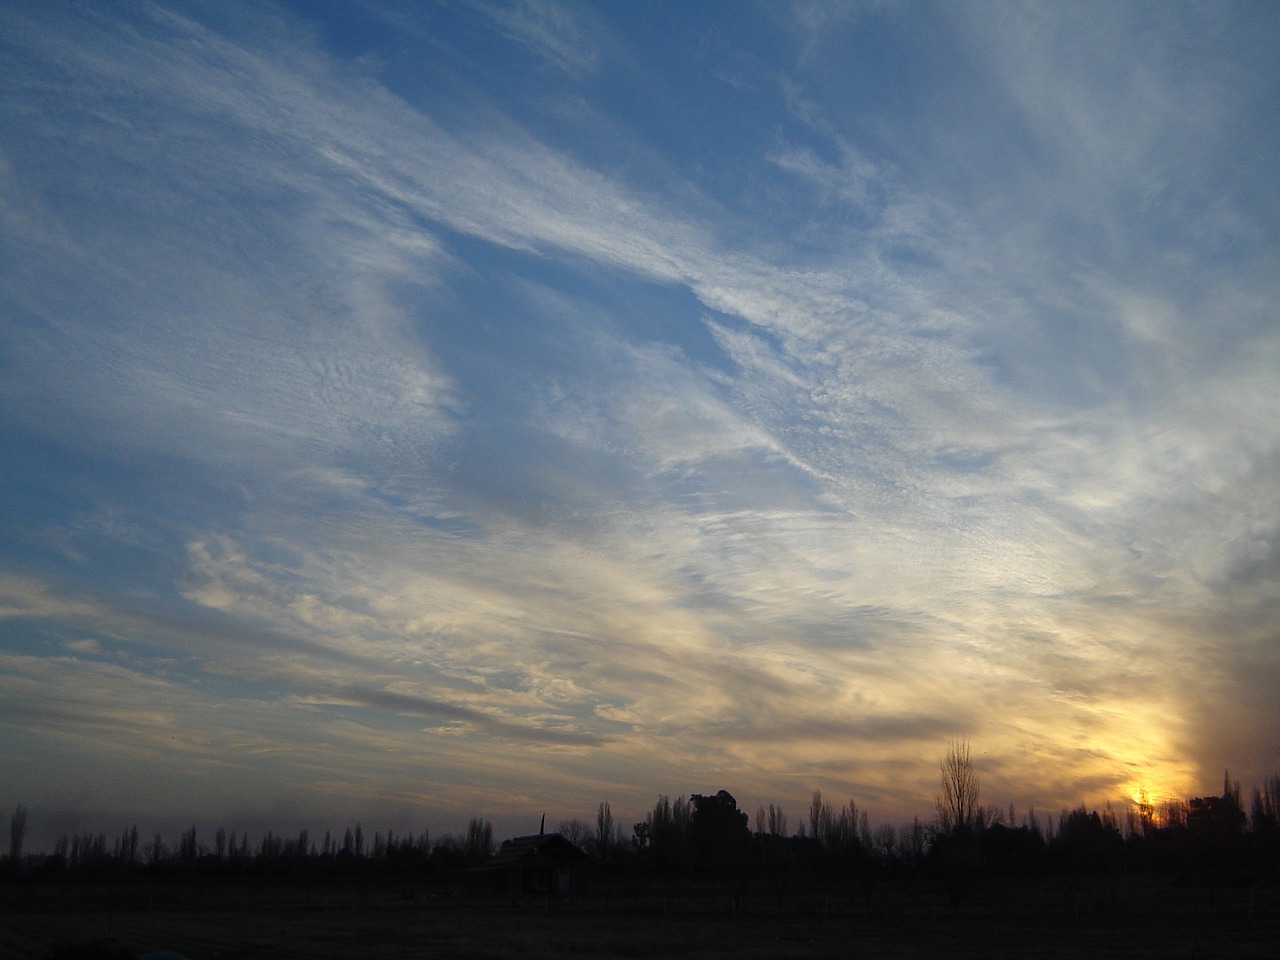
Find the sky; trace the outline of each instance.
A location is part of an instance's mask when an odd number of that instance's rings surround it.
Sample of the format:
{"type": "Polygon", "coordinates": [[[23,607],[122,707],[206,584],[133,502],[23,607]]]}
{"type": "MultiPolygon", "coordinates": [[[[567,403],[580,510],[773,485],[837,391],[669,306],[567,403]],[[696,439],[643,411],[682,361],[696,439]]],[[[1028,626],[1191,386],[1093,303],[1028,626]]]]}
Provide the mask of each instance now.
{"type": "Polygon", "coordinates": [[[610,805],[619,823],[640,820],[658,796],[730,790],[744,810],[778,802],[798,824],[815,788],[886,823],[931,816],[947,744],[967,736],[985,802],[1024,810],[1220,793],[1224,767],[1249,788],[1280,769],[1280,26],[1276,4],[300,2],[0,3],[0,804],[28,806],[29,847],[66,830],[213,828],[457,830],[482,815],[505,837],[610,805]]]}

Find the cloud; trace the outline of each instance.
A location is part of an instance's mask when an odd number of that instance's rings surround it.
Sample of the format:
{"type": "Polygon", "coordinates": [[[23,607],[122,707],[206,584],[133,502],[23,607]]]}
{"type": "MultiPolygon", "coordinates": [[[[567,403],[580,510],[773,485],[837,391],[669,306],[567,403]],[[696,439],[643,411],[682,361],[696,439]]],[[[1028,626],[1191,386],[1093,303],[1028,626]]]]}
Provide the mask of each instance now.
{"type": "Polygon", "coordinates": [[[588,37],[574,14],[560,4],[538,0],[522,0],[515,4],[478,4],[479,8],[489,15],[503,35],[520,44],[560,70],[573,75],[589,74],[596,66],[599,56],[598,48],[588,37]]]}
{"type": "MultiPolygon", "coordinates": [[[[0,615],[36,636],[58,636],[61,658],[14,660],[10,730],[39,715],[61,730],[100,724],[99,740],[149,722],[67,692],[80,683],[125,697],[144,690],[174,710],[183,689],[196,691],[189,731],[232,730],[229,751],[298,752],[290,781],[338,795],[378,765],[360,750],[427,754],[440,768],[430,796],[510,804],[566,785],[651,792],[653,776],[736,775],[763,786],[819,780],[907,807],[932,791],[938,742],[968,730],[1012,789],[1019,762],[1065,771],[1042,790],[1055,803],[1077,782],[1117,788],[1157,775],[1180,790],[1213,749],[1231,729],[1264,730],[1267,624],[1274,614],[1274,482],[1277,343],[1265,219],[1233,193],[1207,200],[1250,94],[1214,116],[1208,67],[1184,81],[1171,54],[1187,26],[1161,20],[1150,33],[1066,12],[950,11],[938,46],[913,42],[910,8],[871,16],[918,73],[910,123],[853,122],[827,48],[868,28],[868,17],[827,19],[797,60],[731,90],[764,111],[772,135],[717,158],[731,179],[767,184],[785,222],[683,163],[610,166],[474,82],[428,66],[419,85],[381,81],[287,20],[186,15],[158,6],[125,18],[85,12],[55,31],[29,11],[4,14],[16,90],[3,109],[24,145],[6,149],[4,340],[6,423],[44,457],[60,443],[75,446],[79,488],[100,499],[69,521],[58,505],[6,486],[62,563],[0,577],[0,615]],[[1237,690],[1249,710],[1202,728],[1184,710],[1237,690]],[[1208,669],[1238,624],[1248,624],[1247,671],[1208,669]],[[156,494],[199,478],[180,511],[156,494]],[[520,758],[532,745],[556,768],[534,775],[520,758]],[[1147,43],[1132,72],[1116,43],[1147,43]]],[[[481,8],[502,34],[588,86],[618,67],[597,52],[606,27],[547,4],[481,8]]],[[[583,126],[614,129],[620,153],[662,151],[634,126],[607,123],[608,96],[582,93],[583,126]]],[[[404,781],[384,772],[363,789],[402,798],[404,781]]]]}
{"type": "Polygon", "coordinates": [[[15,285],[16,300],[35,323],[17,343],[25,362],[46,372],[48,387],[14,396],[15,404],[55,403],[81,419],[125,421],[144,447],[183,445],[199,432],[190,454],[248,444],[260,449],[281,444],[295,453],[338,444],[369,450],[371,438],[383,457],[410,458],[450,430],[450,385],[412,333],[401,288],[430,284],[439,263],[439,243],[368,193],[335,190],[328,180],[323,116],[305,83],[306,57],[285,67],[257,59],[181,17],[160,17],[191,44],[157,42],[115,25],[110,38],[128,53],[109,60],[48,37],[31,41],[50,61],[26,82],[28,96],[46,98],[52,109],[38,124],[41,137],[70,136],[63,155],[96,178],[95,190],[73,189],[58,210],[32,190],[18,198],[41,212],[8,237],[31,272],[67,280],[51,299],[44,288],[15,285]],[[73,100],[60,98],[48,72],[62,69],[95,120],[76,127],[73,100]],[[139,131],[139,118],[148,112],[165,118],[154,139],[139,131]],[[97,91],[124,87],[128,97],[109,107],[97,91]]]}

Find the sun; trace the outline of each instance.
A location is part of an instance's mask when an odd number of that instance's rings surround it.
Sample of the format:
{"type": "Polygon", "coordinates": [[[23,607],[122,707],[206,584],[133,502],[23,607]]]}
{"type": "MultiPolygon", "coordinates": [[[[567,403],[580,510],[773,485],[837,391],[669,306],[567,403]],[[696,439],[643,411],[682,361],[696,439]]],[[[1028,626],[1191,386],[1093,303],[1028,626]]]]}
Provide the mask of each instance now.
{"type": "Polygon", "coordinates": [[[1151,829],[1156,829],[1162,826],[1163,818],[1159,806],[1160,802],[1170,798],[1166,796],[1155,792],[1144,785],[1138,785],[1131,788],[1127,797],[1130,803],[1131,812],[1144,832],[1151,829]]]}

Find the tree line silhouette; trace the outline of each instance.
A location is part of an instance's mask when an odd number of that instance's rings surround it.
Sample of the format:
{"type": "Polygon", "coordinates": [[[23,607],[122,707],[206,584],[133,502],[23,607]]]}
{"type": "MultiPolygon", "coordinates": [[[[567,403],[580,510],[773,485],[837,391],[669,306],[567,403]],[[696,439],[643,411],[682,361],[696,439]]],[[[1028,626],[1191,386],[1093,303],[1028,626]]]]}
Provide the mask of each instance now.
{"type": "MultiPolygon", "coordinates": [[[[1239,782],[1224,774],[1222,794],[1154,804],[1144,796],[1118,816],[1109,803],[1101,812],[1081,806],[1049,816],[983,805],[967,741],[952,743],[940,765],[940,789],[933,818],[871,828],[868,813],[852,800],[835,806],[817,790],[795,828],[779,804],[760,805],[753,819],[728,791],[658,798],[653,808],[628,831],[614,819],[609,802],[600,802],[594,823],[561,820],[556,831],[591,857],[600,887],[640,880],[677,883],[682,879],[713,879],[726,885],[736,905],[749,886],[760,884],[780,900],[802,880],[820,878],[873,882],[879,879],[935,878],[957,904],[981,877],[1063,876],[1075,878],[1102,874],[1160,872],[1205,885],[1212,901],[1221,885],[1280,881],[1280,774],[1252,789],[1247,811],[1239,782]]],[[[482,870],[496,850],[491,822],[472,817],[464,834],[366,832],[359,823],[341,833],[282,835],[270,831],[258,838],[220,828],[205,838],[192,826],[170,844],[159,834],[144,840],[135,824],[114,837],[90,833],[61,835],[51,852],[35,855],[23,852],[28,810],[20,804],[11,816],[9,853],[0,872],[12,879],[139,878],[182,875],[230,878],[370,877],[442,881],[482,870]]]]}

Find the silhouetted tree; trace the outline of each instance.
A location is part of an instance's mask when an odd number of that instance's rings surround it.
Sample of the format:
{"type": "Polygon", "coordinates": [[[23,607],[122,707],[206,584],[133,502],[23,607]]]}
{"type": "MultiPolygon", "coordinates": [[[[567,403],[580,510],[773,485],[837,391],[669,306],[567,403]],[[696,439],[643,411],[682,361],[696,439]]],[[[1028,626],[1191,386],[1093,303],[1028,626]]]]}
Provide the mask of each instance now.
{"type": "Polygon", "coordinates": [[[1260,829],[1264,830],[1276,825],[1280,825],[1280,775],[1273,775],[1266,780],[1261,788],[1255,786],[1253,790],[1251,808],[1252,819],[1251,828],[1256,831],[1260,829]]]}
{"type": "Polygon", "coordinates": [[[924,823],[916,816],[909,825],[904,826],[901,832],[904,857],[913,865],[918,865],[924,860],[927,848],[927,831],[924,823]]]}
{"type": "Polygon", "coordinates": [[[930,851],[930,861],[951,902],[957,905],[967,897],[974,879],[979,871],[979,844],[984,818],[980,804],[978,778],[972,763],[968,739],[951,742],[940,764],[940,793],[936,799],[936,819],[930,851]]]}
{"type": "Polygon", "coordinates": [[[788,836],[788,823],[786,815],[781,805],[770,803],[768,809],[768,831],[771,836],[783,838],[788,836]]]}
{"type": "Polygon", "coordinates": [[[749,846],[748,814],[738,809],[735,798],[727,791],[722,789],[712,796],[694,795],[690,797],[692,812],[690,823],[693,849],[698,865],[717,871],[741,867],[749,846]]]}
{"type": "Polygon", "coordinates": [[[652,850],[651,822],[647,819],[633,824],[632,849],[637,854],[644,855],[652,850]]]}
{"type": "Polygon", "coordinates": [[[672,801],[667,795],[661,795],[643,823],[634,828],[633,845],[649,864],[663,870],[683,870],[689,866],[690,802],[681,796],[672,801]]]}
{"type": "Polygon", "coordinates": [[[608,860],[613,840],[614,830],[612,811],[608,802],[602,801],[598,807],[596,826],[597,824],[595,848],[598,858],[602,861],[608,860]]]}
{"type": "Polygon", "coordinates": [[[787,820],[781,805],[770,803],[766,811],[764,804],[758,807],[755,822],[755,832],[758,836],[785,837],[787,833],[787,820]]]}
{"type": "Polygon", "coordinates": [[[261,843],[259,857],[264,861],[271,861],[278,860],[283,854],[283,840],[274,834],[273,831],[268,830],[261,843]]]}
{"type": "Polygon", "coordinates": [[[585,850],[593,833],[589,825],[575,818],[570,820],[561,820],[558,825],[557,830],[560,834],[576,846],[585,850]]]}
{"type": "Polygon", "coordinates": [[[24,804],[19,804],[11,815],[9,856],[11,869],[16,871],[20,868],[27,826],[27,809],[24,804]]]}
{"type": "Polygon", "coordinates": [[[885,860],[892,860],[898,840],[897,830],[890,824],[885,823],[876,828],[873,839],[876,849],[885,860]]]}
{"type": "Polygon", "coordinates": [[[1119,863],[1123,842],[1113,816],[1108,817],[1100,816],[1096,810],[1090,812],[1082,805],[1073,810],[1061,812],[1058,828],[1049,849],[1058,865],[1073,875],[1101,873],[1115,869],[1119,863]]]}
{"type": "Polygon", "coordinates": [[[1025,875],[1035,873],[1041,869],[1046,847],[1041,834],[1025,823],[1021,826],[1010,827],[1001,821],[988,826],[981,836],[981,858],[984,871],[1002,875],[1025,875]]]}
{"type": "Polygon", "coordinates": [[[969,740],[963,739],[950,744],[940,765],[941,775],[941,791],[936,801],[939,830],[944,833],[952,833],[962,828],[972,830],[981,828],[981,809],[979,805],[979,782],[971,760],[969,740]]]}
{"type": "Polygon", "coordinates": [[[71,867],[83,867],[99,863],[106,858],[106,841],[105,834],[96,835],[89,832],[85,832],[81,834],[72,835],[68,862],[71,867]]]}
{"type": "Polygon", "coordinates": [[[123,865],[128,866],[135,863],[138,855],[139,834],[136,824],[129,828],[124,830],[116,842],[115,858],[123,865]]]}
{"type": "Polygon", "coordinates": [[[144,852],[144,857],[149,865],[157,865],[163,862],[166,856],[166,849],[162,839],[162,835],[158,831],[154,836],[153,840],[148,846],[144,852]]]}
{"type": "Polygon", "coordinates": [[[180,837],[178,854],[180,862],[189,866],[195,862],[197,855],[196,827],[192,825],[188,830],[183,832],[180,837]]]}
{"type": "Polygon", "coordinates": [[[493,844],[492,825],[486,820],[482,818],[470,818],[465,845],[466,860],[474,864],[482,862],[493,854],[493,844]]]}
{"type": "Polygon", "coordinates": [[[1261,788],[1255,787],[1252,794],[1250,826],[1255,854],[1260,871],[1274,880],[1280,869],[1280,775],[1273,775],[1265,781],[1261,788]]]}
{"type": "Polygon", "coordinates": [[[432,847],[431,859],[436,868],[445,872],[465,866],[468,862],[464,840],[451,834],[447,833],[438,837],[432,847]]]}
{"type": "Polygon", "coordinates": [[[825,853],[827,860],[834,863],[850,861],[860,855],[864,844],[861,840],[860,833],[868,834],[868,845],[870,832],[865,813],[859,811],[855,802],[851,799],[847,805],[837,810],[823,800],[820,789],[813,792],[809,813],[809,825],[811,837],[825,853]]]}
{"type": "Polygon", "coordinates": [[[1198,797],[1190,800],[1187,808],[1186,827],[1192,868],[1209,887],[1210,901],[1215,902],[1218,884],[1227,876],[1241,867],[1246,816],[1241,806],[1239,783],[1230,781],[1229,773],[1224,773],[1223,795],[1219,797],[1198,797]]]}
{"type": "Polygon", "coordinates": [[[691,813],[689,823],[690,848],[695,866],[701,870],[717,876],[731,896],[735,912],[741,908],[751,880],[750,860],[751,844],[748,815],[737,807],[736,799],[726,790],[721,789],[714,795],[693,794],[690,798],[691,813]]]}

